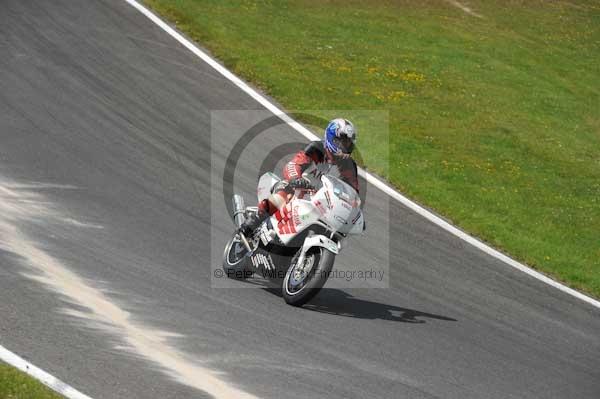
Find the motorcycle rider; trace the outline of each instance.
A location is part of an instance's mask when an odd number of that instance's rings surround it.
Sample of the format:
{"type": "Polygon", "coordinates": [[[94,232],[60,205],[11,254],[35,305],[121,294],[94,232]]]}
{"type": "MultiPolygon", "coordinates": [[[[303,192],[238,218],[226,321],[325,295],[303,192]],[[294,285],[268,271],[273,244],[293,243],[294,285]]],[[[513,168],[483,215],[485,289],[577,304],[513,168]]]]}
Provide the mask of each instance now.
{"type": "Polygon", "coordinates": [[[317,180],[321,175],[329,173],[331,168],[337,167],[341,179],[351,186],[358,192],[359,188],[358,183],[357,165],[351,157],[357,134],[353,124],[346,119],[336,118],[329,122],[325,130],[324,140],[320,141],[313,141],[303,150],[299,151],[283,168],[283,179],[275,184],[268,199],[258,202],[258,212],[249,216],[240,228],[240,232],[246,236],[250,236],[263,220],[285,206],[292,197],[296,188],[311,189],[311,182],[302,175],[306,173],[317,180]]]}

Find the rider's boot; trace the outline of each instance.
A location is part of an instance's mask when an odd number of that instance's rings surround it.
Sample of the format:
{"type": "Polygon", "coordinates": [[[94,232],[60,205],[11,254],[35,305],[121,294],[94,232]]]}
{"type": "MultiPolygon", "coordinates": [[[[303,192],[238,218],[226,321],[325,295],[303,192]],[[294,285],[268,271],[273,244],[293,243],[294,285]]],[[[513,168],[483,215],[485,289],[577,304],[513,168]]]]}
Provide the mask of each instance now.
{"type": "Polygon", "coordinates": [[[267,200],[263,200],[258,206],[258,210],[257,213],[253,213],[247,217],[240,227],[239,230],[243,235],[247,237],[251,236],[254,232],[260,225],[270,214],[269,209],[269,204],[267,200]]]}
{"type": "Polygon", "coordinates": [[[251,236],[254,232],[265,219],[269,213],[259,212],[258,213],[254,213],[247,217],[240,227],[239,230],[243,235],[247,237],[251,236]]]}

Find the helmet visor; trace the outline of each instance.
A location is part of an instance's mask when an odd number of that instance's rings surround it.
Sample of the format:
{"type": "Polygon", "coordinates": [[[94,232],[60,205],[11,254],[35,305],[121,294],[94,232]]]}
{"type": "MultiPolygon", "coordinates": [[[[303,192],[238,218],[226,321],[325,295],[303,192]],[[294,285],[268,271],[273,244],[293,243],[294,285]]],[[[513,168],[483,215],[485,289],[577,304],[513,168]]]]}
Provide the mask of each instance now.
{"type": "Polygon", "coordinates": [[[334,142],[337,147],[345,154],[351,154],[354,148],[354,140],[345,135],[340,136],[342,137],[338,137],[334,138],[334,142]]]}

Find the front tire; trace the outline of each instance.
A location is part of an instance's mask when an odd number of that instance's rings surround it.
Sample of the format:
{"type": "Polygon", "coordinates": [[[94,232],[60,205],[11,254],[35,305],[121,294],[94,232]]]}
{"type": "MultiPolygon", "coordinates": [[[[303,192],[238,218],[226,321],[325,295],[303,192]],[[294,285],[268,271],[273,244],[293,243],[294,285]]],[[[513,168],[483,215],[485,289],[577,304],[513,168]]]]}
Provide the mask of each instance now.
{"type": "Polygon", "coordinates": [[[304,266],[307,266],[306,262],[313,262],[312,266],[308,272],[304,272],[300,269],[301,265],[296,264],[299,256],[300,250],[294,257],[284,279],[282,289],[282,295],[286,303],[295,306],[302,306],[313,298],[319,292],[326,282],[333,265],[335,258],[335,254],[322,247],[312,247],[307,251],[304,266]]]}
{"type": "Polygon", "coordinates": [[[248,260],[250,259],[246,256],[247,250],[240,240],[238,234],[234,232],[234,234],[225,247],[223,258],[223,269],[226,277],[238,280],[244,280],[253,274],[249,267],[248,260]]]}

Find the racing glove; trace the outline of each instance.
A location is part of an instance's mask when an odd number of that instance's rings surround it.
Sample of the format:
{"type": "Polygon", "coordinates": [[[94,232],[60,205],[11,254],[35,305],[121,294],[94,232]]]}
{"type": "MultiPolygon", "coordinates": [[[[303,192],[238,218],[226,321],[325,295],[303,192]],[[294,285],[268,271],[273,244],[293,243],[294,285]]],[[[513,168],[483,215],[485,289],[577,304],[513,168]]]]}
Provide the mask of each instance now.
{"type": "Polygon", "coordinates": [[[314,188],[308,179],[301,177],[300,178],[296,178],[290,181],[288,186],[294,189],[314,189],[314,188]]]}

